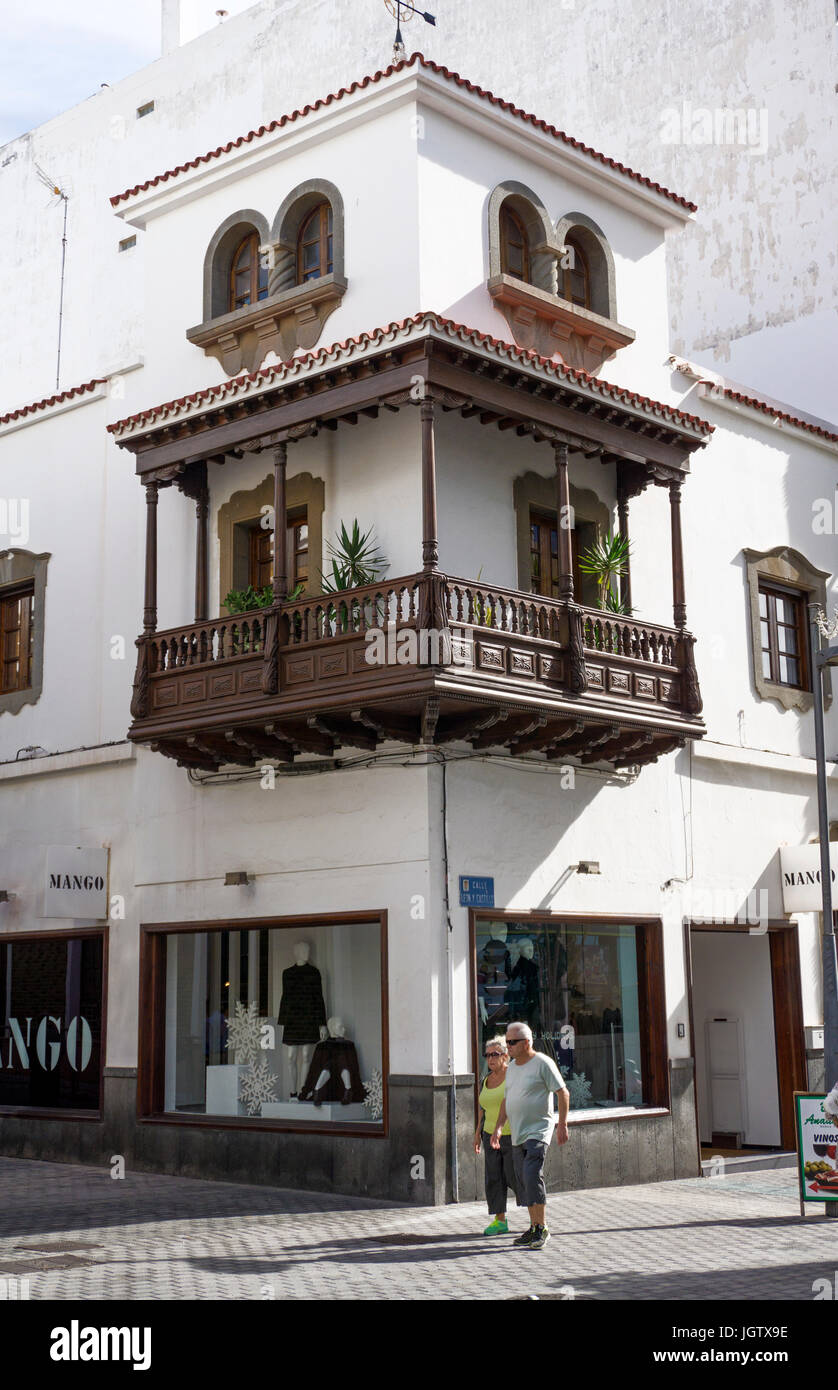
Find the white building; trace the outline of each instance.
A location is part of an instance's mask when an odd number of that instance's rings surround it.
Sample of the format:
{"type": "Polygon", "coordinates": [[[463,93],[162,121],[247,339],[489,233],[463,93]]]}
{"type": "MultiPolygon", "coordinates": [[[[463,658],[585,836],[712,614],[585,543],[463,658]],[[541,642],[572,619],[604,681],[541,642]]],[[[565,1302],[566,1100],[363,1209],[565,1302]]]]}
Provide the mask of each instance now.
{"type": "MultiPolygon", "coordinates": [[[[518,1013],[574,1079],[571,1146],[550,1156],[554,1186],[607,1184],[697,1173],[700,1143],[789,1148],[792,1090],[819,1082],[812,1030],[822,1023],[817,919],[784,916],[777,849],[816,834],[806,602],[833,602],[835,430],[803,413],[727,387],[673,352],[666,264],[702,218],[689,199],[627,169],[432,62],[412,59],[248,130],[246,90],[187,108],[188,80],[243,58],[266,8],[259,6],[11,147],[3,173],[22,194],[30,164],[73,166],[66,314],[78,387],[0,416],[8,546],[0,556],[4,657],[0,717],[0,792],[5,800],[0,953],[0,1148],[104,1163],[116,1151],[138,1166],[434,1202],[476,1193],[481,1177],[469,1144],[483,1039],[518,1013]],[[387,569],[348,598],[322,596],[336,533],[373,527],[387,569]],[[631,573],[619,585],[631,616],[603,613],[579,553],[618,529],[631,535],[631,573]],[[50,874],[96,878],[98,861],[75,862],[75,849],[106,851],[109,879],[88,915],[45,892],[50,874]],[[237,616],[224,607],[228,591],[270,584],[291,602],[237,616]],[[224,1045],[238,1002],[268,1022],[253,1051],[224,1045]],[[287,511],[272,581],[270,508],[287,511]],[[469,909],[466,896],[491,878],[494,902],[469,909]],[[428,628],[442,634],[441,651],[411,649],[428,628]]],[[[55,341],[53,297],[23,306],[15,267],[6,339],[17,398],[35,399],[55,341]]],[[[24,250],[27,265],[46,252],[41,222],[24,250]]]]}

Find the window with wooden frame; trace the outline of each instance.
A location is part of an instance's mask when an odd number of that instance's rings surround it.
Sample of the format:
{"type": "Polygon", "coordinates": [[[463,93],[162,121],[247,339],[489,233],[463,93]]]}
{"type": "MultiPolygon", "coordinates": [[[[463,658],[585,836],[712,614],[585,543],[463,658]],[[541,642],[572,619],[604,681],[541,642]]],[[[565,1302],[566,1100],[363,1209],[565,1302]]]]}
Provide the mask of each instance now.
{"type": "Polygon", "coordinates": [[[34,642],[34,581],[6,590],[0,590],[0,694],[24,690],[31,686],[32,661],[34,642]]]}
{"type": "MultiPolygon", "coordinates": [[[[531,573],[530,592],[549,597],[558,597],[558,535],[556,514],[534,509],[530,510],[530,541],[531,573]]],[[[595,606],[597,599],[595,578],[580,571],[578,555],[596,541],[596,524],[577,517],[571,536],[572,565],[575,598],[579,603],[595,606]]]]}
{"type": "Polygon", "coordinates": [[[315,208],[306,218],[300,229],[297,245],[297,280],[300,285],[333,272],[333,214],[331,205],[324,201],[315,208]]]}
{"type": "Polygon", "coordinates": [[[527,283],[531,283],[531,272],[529,240],[524,224],[516,213],[505,204],[500,211],[500,233],[501,267],[502,273],[519,279],[527,283]]]}
{"type": "MultiPolygon", "coordinates": [[[[309,537],[307,507],[301,506],[289,511],[287,515],[287,545],[289,589],[293,590],[300,584],[307,590],[309,579],[309,537]]],[[[259,519],[245,525],[248,547],[248,583],[255,589],[262,589],[273,583],[273,530],[264,528],[259,519]]]]}
{"type": "Polygon", "coordinates": [[[591,308],[590,270],[588,262],[577,238],[568,235],[564,245],[571,254],[563,256],[559,264],[560,293],[564,299],[576,305],[587,309],[591,308]],[[561,263],[566,259],[571,263],[566,266],[561,263]]]}
{"type": "Polygon", "coordinates": [[[268,294],[268,269],[261,261],[259,232],[253,231],[244,238],[236,249],[231,260],[228,310],[233,311],[266,298],[268,294]]]}
{"type": "Polygon", "coordinates": [[[797,590],[763,580],[759,581],[760,640],[763,678],[774,683],[806,690],[810,689],[807,655],[806,614],[806,595],[797,590]]]}

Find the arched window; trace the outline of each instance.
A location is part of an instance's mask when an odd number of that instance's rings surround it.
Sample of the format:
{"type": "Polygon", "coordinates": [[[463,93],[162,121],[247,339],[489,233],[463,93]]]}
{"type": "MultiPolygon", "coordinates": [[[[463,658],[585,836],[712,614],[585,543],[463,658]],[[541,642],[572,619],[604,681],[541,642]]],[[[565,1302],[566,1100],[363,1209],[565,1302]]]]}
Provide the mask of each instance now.
{"type": "Polygon", "coordinates": [[[268,267],[262,264],[260,253],[260,239],[258,231],[252,231],[240,242],[233,254],[230,267],[229,310],[233,311],[266,298],[268,294],[268,267]]]}
{"type": "Polygon", "coordinates": [[[297,283],[301,284],[333,272],[333,216],[331,204],[325,201],[315,207],[302,224],[297,238],[297,283]]]}
{"type": "Polygon", "coordinates": [[[529,242],[526,230],[521,220],[511,208],[504,204],[500,214],[501,270],[503,274],[510,275],[527,283],[531,282],[529,242]]]}
{"type": "Polygon", "coordinates": [[[560,293],[564,299],[576,305],[587,309],[591,309],[590,271],[587,259],[577,237],[569,236],[565,238],[565,246],[572,254],[562,256],[562,262],[566,260],[570,263],[565,266],[560,261],[560,293]]]}

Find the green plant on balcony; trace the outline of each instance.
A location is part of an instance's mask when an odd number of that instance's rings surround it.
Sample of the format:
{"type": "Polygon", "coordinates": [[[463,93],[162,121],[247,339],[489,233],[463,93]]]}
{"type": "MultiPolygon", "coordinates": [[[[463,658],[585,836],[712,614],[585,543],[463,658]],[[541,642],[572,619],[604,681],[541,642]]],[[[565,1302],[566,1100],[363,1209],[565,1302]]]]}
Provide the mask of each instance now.
{"type": "MultiPolygon", "coordinates": [[[[249,585],[243,589],[230,589],[224,599],[224,605],[231,616],[253,613],[272,606],[274,602],[273,584],[258,588],[249,585]]],[[[256,634],[251,627],[246,630],[239,626],[233,628],[232,649],[234,655],[252,653],[262,650],[264,642],[264,626],[256,634]]],[[[292,602],[301,596],[304,588],[303,583],[298,583],[288,595],[285,601],[292,602]]],[[[295,615],[298,621],[300,615],[295,615]]]]}
{"type": "MultiPolygon", "coordinates": [[[[492,606],[481,593],[475,593],[473,600],[473,620],[476,625],[492,628],[496,625],[492,606]]],[[[481,565],[476,578],[476,583],[480,584],[482,580],[483,565],[481,565]]]]}
{"type": "MultiPolygon", "coordinates": [[[[373,526],[362,533],[356,517],[350,533],[342,521],[334,542],[327,540],[326,545],[331,564],[331,574],[321,573],[322,586],[324,594],[337,594],[374,584],[384,573],[390,562],[377,547],[373,526]]],[[[339,606],[331,604],[326,608],[324,619],[328,633],[332,635],[337,631],[345,632],[355,627],[351,602],[339,606]]],[[[379,625],[384,620],[383,607],[379,602],[375,607],[374,617],[379,625]]],[[[367,622],[369,626],[371,614],[367,614],[367,622]]]]}
{"type": "MultiPolygon", "coordinates": [[[[616,615],[630,616],[631,611],[619,596],[619,580],[625,576],[628,570],[631,550],[630,542],[620,534],[609,531],[579,554],[578,562],[580,571],[595,578],[597,585],[597,605],[601,611],[616,615]]],[[[619,640],[615,633],[609,639],[604,635],[601,623],[585,618],[586,637],[589,632],[591,641],[585,643],[601,650],[619,651],[619,640]]]]}

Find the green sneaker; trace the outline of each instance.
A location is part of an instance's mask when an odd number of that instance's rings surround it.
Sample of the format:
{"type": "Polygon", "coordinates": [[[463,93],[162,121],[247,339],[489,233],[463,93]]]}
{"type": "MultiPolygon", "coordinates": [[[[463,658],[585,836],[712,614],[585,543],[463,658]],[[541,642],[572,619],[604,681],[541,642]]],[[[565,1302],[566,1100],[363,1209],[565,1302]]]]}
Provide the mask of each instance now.
{"type": "Polygon", "coordinates": [[[536,1230],[531,1226],[525,1233],[515,1239],[513,1243],[514,1246],[526,1248],[529,1247],[530,1243],[533,1238],[536,1230]]]}
{"type": "Polygon", "coordinates": [[[508,1234],[508,1225],[506,1221],[501,1221],[494,1219],[484,1231],[483,1234],[487,1236],[508,1234]]]}
{"type": "Polygon", "coordinates": [[[528,1244],[527,1248],[532,1249],[542,1249],[550,1238],[550,1234],[549,1229],[545,1226],[536,1226],[532,1234],[532,1237],[528,1244]]]}

